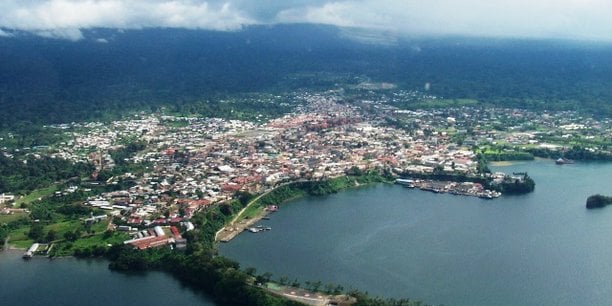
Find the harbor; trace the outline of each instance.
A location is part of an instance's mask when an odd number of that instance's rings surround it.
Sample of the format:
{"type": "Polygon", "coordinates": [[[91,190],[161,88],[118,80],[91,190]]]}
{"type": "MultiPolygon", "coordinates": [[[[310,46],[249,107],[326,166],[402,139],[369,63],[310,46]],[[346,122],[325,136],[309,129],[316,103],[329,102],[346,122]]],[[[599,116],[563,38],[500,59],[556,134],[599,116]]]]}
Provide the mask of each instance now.
{"type": "Polygon", "coordinates": [[[403,186],[407,188],[416,188],[424,191],[428,191],[436,193],[447,193],[455,195],[479,197],[485,199],[492,199],[500,197],[501,193],[493,190],[485,189],[482,184],[471,182],[462,182],[442,181],[422,179],[396,179],[395,183],[403,186]]]}
{"type": "Polygon", "coordinates": [[[236,220],[236,221],[218,231],[216,236],[216,240],[220,242],[229,242],[237,236],[244,231],[248,231],[252,233],[258,233],[262,231],[268,231],[272,229],[269,227],[264,227],[260,225],[256,226],[253,225],[261,220],[270,220],[269,214],[278,211],[279,207],[276,205],[268,205],[257,215],[253,217],[240,220],[236,220]]]}

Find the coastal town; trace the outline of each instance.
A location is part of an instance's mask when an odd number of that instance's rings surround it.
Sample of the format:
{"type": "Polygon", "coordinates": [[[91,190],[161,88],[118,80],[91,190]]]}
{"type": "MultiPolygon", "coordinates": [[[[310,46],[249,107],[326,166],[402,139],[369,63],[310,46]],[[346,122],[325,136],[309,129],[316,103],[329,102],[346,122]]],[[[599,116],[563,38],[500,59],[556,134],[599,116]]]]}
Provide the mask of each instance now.
{"type": "MultiPolygon", "coordinates": [[[[394,106],[394,100],[418,97],[434,102],[442,98],[402,91],[378,94],[378,99],[363,99],[355,103],[347,103],[342,90],[320,92],[298,92],[291,95],[294,111],[276,119],[249,121],[143,113],[109,123],[94,122],[51,125],[46,127],[64,135],[66,140],[52,146],[12,149],[3,148],[2,153],[5,157],[21,154],[37,157],[44,155],[77,163],[89,163],[95,169],[79,183],[67,183],[64,190],[58,190],[51,196],[62,197],[80,190],[88,192],[102,186],[116,187],[89,196],[81,205],[95,209],[96,214],[82,220],[86,223],[105,222],[107,230],[124,232],[130,237],[123,242],[140,250],[167,245],[179,249],[186,248],[186,240],[181,234],[196,228],[190,220],[195,213],[232,200],[243,194],[261,194],[289,182],[325,180],[346,175],[348,171],[365,171],[376,169],[383,171],[407,187],[430,191],[492,199],[499,197],[503,193],[488,188],[505,181],[522,182],[527,175],[489,172],[482,156],[490,160],[502,160],[509,155],[528,159],[543,153],[553,156],[570,150],[578,144],[585,145],[581,151],[598,156],[610,157],[612,133],[612,121],[598,120],[571,112],[547,112],[543,114],[516,109],[481,108],[474,106],[408,110],[394,106]],[[113,158],[114,151],[135,147],[118,161],[113,158]]],[[[20,208],[12,206],[17,197],[8,192],[0,197],[3,213],[9,214],[20,208]]],[[[251,227],[253,233],[264,229],[251,227]]]]}

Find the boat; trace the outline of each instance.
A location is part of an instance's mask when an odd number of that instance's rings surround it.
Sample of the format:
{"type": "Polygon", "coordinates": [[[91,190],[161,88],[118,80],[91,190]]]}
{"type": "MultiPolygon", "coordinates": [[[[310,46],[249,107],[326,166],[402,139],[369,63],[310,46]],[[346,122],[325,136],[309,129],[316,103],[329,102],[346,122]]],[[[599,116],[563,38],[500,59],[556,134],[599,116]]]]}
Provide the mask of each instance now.
{"type": "Polygon", "coordinates": [[[564,158],[560,158],[555,161],[555,163],[558,165],[569,164],[573,164],[576,163],[572,160],[564,158]]]}
{"type": "Polygon", "coordinates": [[[396,179],[395,182],[397,184],[405,186],[403,187],[411,188],[415,188],[414,183],[414,181],[410,179],[396,179]]]}
{"type": "Polygon", "coordinates": [[[276,205],[268,205],[265,209],[265,211],[271,212],[275,212],[278,211],[279,207],[276,205]]]}
{"type": "Polygon", "coordinates": [[[271,230],[271,227],[265,227],[261,225],[259,225],[257,226],[248,228],[248,232],[249,231],[252,233],[258,233],[262,231],[267,231],[271,230]]]}

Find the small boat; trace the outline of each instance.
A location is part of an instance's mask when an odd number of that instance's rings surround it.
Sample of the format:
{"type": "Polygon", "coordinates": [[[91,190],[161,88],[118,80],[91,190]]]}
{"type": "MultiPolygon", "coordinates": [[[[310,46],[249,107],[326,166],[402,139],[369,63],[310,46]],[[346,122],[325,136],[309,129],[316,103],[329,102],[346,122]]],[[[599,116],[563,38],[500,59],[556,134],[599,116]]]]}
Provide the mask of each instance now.
{"type": "Polygon", "coordinates": [[[564,158],[560,158],[555,161],[555,163],[558,165],[569,164],[573,164],[576,163],[572,160],[564,158]]]}
{"type": "Polygon", "coordinates": [[[271,230],[271,227],[265,227],[261,225],[257,225],[259,226],[253,227],[248,228],[248,232],[249,231],[252,233],[258,233],[262,231],[267,231],[271,230]]]}

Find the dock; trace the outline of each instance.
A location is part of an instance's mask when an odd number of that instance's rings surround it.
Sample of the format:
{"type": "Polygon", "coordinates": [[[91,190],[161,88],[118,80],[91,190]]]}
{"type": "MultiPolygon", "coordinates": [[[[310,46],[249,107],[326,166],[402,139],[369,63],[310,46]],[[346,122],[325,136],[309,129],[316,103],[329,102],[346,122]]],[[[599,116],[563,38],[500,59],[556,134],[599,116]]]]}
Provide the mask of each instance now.
{"type": "Polygon", "coordinates": [[[412,180],[406,179],[397,179],[396,183],[408,188],[417,188],[424,191],[428,191],[436,193],[448,193],[453,195],[470,196],[486,199],[492,199],[500,197],[502,193],[492,190],[485,189],[480,183],[466,182],[438,181],[437,180],[421,179],[412,180]]]}
{"type": "Polygon", "coordinates": [[[25,259],[31,259],[36,251],[40,245],[39,243],[34,243],[23,255],[22,257],[25,259]]]}
{"type": "Polygon", "coordinates": [[[237,236],[242,232],[248,229],[253,227],[254,224],[262,219],[268,215],[268,211],[263,210],[259,215],[249,219],[244,219],[238,222],[236,222],[227,226],[218,232],[217,237],[217,241],[224,242],[228,242],[237,236]]]}

